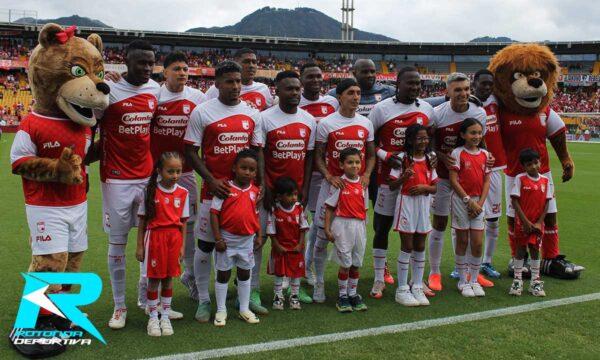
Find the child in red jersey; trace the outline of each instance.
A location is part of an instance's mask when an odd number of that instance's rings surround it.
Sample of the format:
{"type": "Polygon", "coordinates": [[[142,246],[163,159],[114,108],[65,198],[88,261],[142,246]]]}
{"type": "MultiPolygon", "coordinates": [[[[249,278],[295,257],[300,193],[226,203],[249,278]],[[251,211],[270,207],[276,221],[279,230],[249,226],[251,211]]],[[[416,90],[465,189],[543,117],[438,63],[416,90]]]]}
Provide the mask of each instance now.
{"type": "Polygon", "coordinates": [[[215,267],[217,271],[215,285],[215,295],[217,303],[217,311],[215,316],[214,325],[220,327],[225,326],[227,317],[226,301],[228,286],[232,268],[236,267],[239,304],[239,317],[248,323],[254,324],[260,321],[253,312],[249,310],[250,288],[250,272],[254,265],[254,247],[259,246],[261,238],[258,214],[259,190],[253,183],[256,177],[258,165],[258,156],[255,150],[246,149],[239,152],[234,160],[233,171],[234,178],[228,182],[230,194],[225,200],[215,196],[212,200],[211,209],[211,226],[215,240],[215,267]]]}
{"type": "Polygon", "coordinates": [[[413,124],[407,128],[405,135],[405,153],[399,153],[403,168],[391,169],[389,186],[391,190],[400,189],[396,202],[394,214],[394,230],[400,232],[401,248],[397,261],[398,275],[398,286],[395,297],[397,303],[407,306],[430,305],[423,289],[423,276],[425,261],[425,244],[428,234],[431,230],[430,213],[431,194],[436,192],[437,175],[428,157],[429,149],[429,137],[425,126],[418,124],[413,124]],[[409,263],[412,270],[412,290],[408,283],[408,277],[409,263]]]}
{"type": "Polygon", "coordinates": [[[456,148],[452,151],[452,156],[455,160],[455,165],[449,169],[450,184],[453,190],[451,202],[452,210],[452,226],[456,232],[455,261],[459,277],[458,288],[462,295],[466,297],[485,296],[485,292],[477,280],[481,264],[484,223],[484,215],[483,208],[490,186],[490,169],[486,166],[489,154],[484,148],[483,137],[483,126],[477,119],[467,118],[462,122],[456,148]],[[471,254],[466,256],[466,246],[470,246],[471,254]]]}
{"type": "Polygon", "coordinates": [[[168,336],[174,333],[168,316],[172,297],[172,278],[180,276],[180,269],[179,260],[184,252],[182,246],[186,231],[186,222],[189,215],[189,204],[188,191],[177,184],[182,171],[183,161],[178,152],[165,152],[159,158],[145,192],[145,200],[141,203],[138,213],[140,219],[136,255],[137,260],[143,262],[142,275],[148,278],[147,296],[148,300],[149,320],[147,327],[148,336],[168,336]],[[161,286],[161,317],[159,322],[158,315],[158,291],[161,286]]]}
{"type": "Polygon", "coordinates": [[[339,266],[338,278],[339,296],[336,306],[339,312],[366,311],[367,307],[364,303],[361,296],[357,293],[357,286],[359,278],[359,268],[362,266],[366,243],[366,221],[368,206],[368,198],[367,189],[363,188],[359,174],[361,167],[361,155],[360,150],[353,148],[346,148],[340,152],[339,163],[345,174],[340,178],[344,185],[342,189],[331,187],[329,194],[325,202],[326,208],[324,226],[324,231],[328,241],[334,243],[335,249],[335,259],[339,266]]]}
{"type": "Polygon", "coordinates": [[[544,219],[548,210],[549,202],[553,197],[553,188],[548,178],[539,173],[541,165],[539,153],[527,147],[519,155],[519,161],[526,171],[516,176],[510,195],[516,215],[514,236],[517,247],[514,265],[514,279],[508,294],[517,296],[521,295],[523,287],[522,275],[524,259],[528,250],[531,258],[531,282],[528,291],[535,296],[546,296],[540,276],[540,265],[539,252],[544,232],[544,219]]]}
{"type": "Polygon", "coordinates": [[[283,277],[289,277],[291,290],[289,301],[290,309],[301,309],[300,301],[298,296],[301,278],[305,276],[304,253],[305,233],[309,227],[302,205],[298,201],[298,187],[296,182],[289,177],[280,177],[275,181],[274,186],[276,201],[275,205],[268,217],[267,232],[272,241],[271,255],[268,267],[268,274],[275,275],[274,284],[274,290],[273,309],[284,310],[284,299],[282,289],[283,277]]]}

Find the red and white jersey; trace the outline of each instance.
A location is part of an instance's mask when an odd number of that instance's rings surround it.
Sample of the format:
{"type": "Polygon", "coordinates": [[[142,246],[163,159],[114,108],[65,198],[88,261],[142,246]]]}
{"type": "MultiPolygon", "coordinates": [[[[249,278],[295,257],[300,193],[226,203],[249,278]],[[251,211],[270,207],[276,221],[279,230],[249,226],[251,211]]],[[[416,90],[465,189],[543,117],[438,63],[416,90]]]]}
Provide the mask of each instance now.
{"type": "MultiPolygon", "coordinates": [[[[416,124],[420,124],[427,127],[433,122],[434,114],[433,107],[427,102],[418,100],[410,104],[404,104],[398,101],[394,98],[388,98],[376,104],[369,114],[369,118],[372,122],[376,136],[377,142],[376,146],[388,152],[399,152],[404,150],[405,134],[406,129],[411,125],[416,124]]],[[[390,172],[390,168],[387,163],[378,158],[376,170],[377,172],[377,185],[385,184],[390,172]]]]}
{"type": "Polygon", "coordinates": [[[334,97],[330,95],[319,95],[319,98],[316,100],[310,100],[306,99],[302,94],[301,99],[298,107],[306,111],[314,117],[317,123],[323,118],[334,113],[338,110],[339,106],[338,100],[334,97]]]}
{"type": "Polygon", "coordinates": [[[500,127],[497,116],[498,110],[498,104],[494,95],[490,95],[486,101],[482,104],[486,113],[486,128],[485,137],[484,137],[487,149],[495,159],[494,165],[491,169],[494,171],[506,168],[506,156],[503,145],[500,127]]]}
{"type": "MultiPolygon", "coordinates": [[[[238,152],[252,145],[261,147],[263,143],[260,114],[257,110],[243,102],[233,106],[229,106],[222,103],[216,98],[202,103],[192,111],[184,139],[185,143],[200,147],[202,159],[213,176],[218,179],[231,179],[233,163],[238,152]]],[[[208,200],[213,198],[204,184],[201,191],[201,200],[208,200]]]]}
{"type": "MultiPolygon", "coordinates": [[[[11,147],[10,158],[13,171],[25,161],[35,157],[56,159],[60,157],[64,148],[69,147],[73,149],[74,153],[84,159],[91,142],[91,128],[77,124],[68,118],[57,118],[45,116],[32,112],[21,121],[11,147]]],[[[81,169],[84,181],[78,185],[68,185],[56,182],[39,182],[22,177],[24,196],[26,205],[58,207],[64,207],[77,205],[86,201],[86,167],[82,165],[81,169]]]]}
{"type": "Polygon", "coordinates": [[[346,148],[353,147],[361,151],[362,165],[360,173],[362,175],[365,170],[365,165],[366,143],[374,141],[373,123],[365,117],[357,113],[353,118],[348,118],[342,115],[338,111],[321,120],[317,126],[316,142],[326,144],[325,159],[327,168],[330,174],[334,176],[342,176],[344,171],[340,168],[339,161],[340,152],[346,148]]]}
{"type": "Polygon", "coordinates": [[[235,185],[233,181],[229,181],[230,191],[229,197],[223,200],[217,197],[213,197],[210,212],[219,215],[219,228],[235,235],[249,235],[256,234],[259,230],[259,222],[257,206],[257,202],[259,194],[259,188],[251,184],[247,188],[242,189],[235,185]]]}
{"type": "MultiPolygon", "coordinates": [[[[151,151],[154,163],[156,162],[160,155],[165,152],[179,152],[183,157],[184,153],[184,137],[189,118],[194,108],[205,100],[205,95],[199,90],[187,86],[179,93],[170,92],[164,84],[161,88],[158,101],[158,107],[155,113],[151,126],[151,151]]],[[[184,163],[183,173],[191,172],[192,168],[189,164],[184,163]]]]}
{"type": "MultiPolygon", "coordinates": [[[[156,189],[154,201],[155,207],[155,217],[146,223],[146,229],[166,228],[181,227],[189,216],[189,195],[188,190],[177,184],[170,189],[165,188],[158,182],[156,189]]],[[[144,200],[140,204],[138,211],[139,216],[146,216],[145,200],[146,192],[144,192],[144,200]]]]}
{"type": "Polygon", "coordinates": [[[541,158],[541,164],[540,173],[545,173],[550,171],[546,139],[550,138],[566,131],[565,124],[556,112],[548,107],[535,115],[519,115],[510,113],[504,110],[499,111],[499,117],[503,143],[506,154],[508,166],[504,173],[513,177],[525,171],[518,160],[521,151],[527,148],[531,148],[539,153],[541,158]]]}
{"type": "Polygon", "coordinates": [[[291,250],[298,245],[300,238],[300,232],[308,230],[310,226],[309,225],[303,208],[301,204],[297,202],[290,209],[286,209],[278,203],[277,203],[268,217],[267,224],[267,235],[276,235],[277,242],[287,250],[291,250]]]}
{"type": "Polygon", "coordinates": [[[521,173],[516,176],[510,194],[511,198],[517,198],[520,206],[524,213],[527,219],[534,223],[538,221],[544,210],[548,200],[552,199],[554,195],[551,186],[549,186],[549,179],[543,175],[539,175],[538,178],[534,178],[525,173],[521,173]]]}
{"type": "Polygon", "coordinates": [[[351,218],[365,220],[367,216],[368,206],[368,194],[367,189],[363,188],[359,176],[357,179],[353,180],[348,179],[344,174],[341,179],[344,183],[344,189],[338,189],[332,186],[325,202],[326,205],[335,209],[334,213],[336,217],[351,218]]]}
{"type": "Polygon", "coordinates": [[[316,131],[316,123],[313,117],[307,112],[299,108],[295,114],[288,114],[282,111],[279,106],[274,106],[261,113],[262,130],[265,147],[264,155],[266,182],[268,187],[273,188],[275,181],[282,176],[290,176],[297,184],[300,190],[303,184],[306,152],[314,150],[316,131]]]}
{"type": "Polygon", "coordinates": [[[433,185],[437,183],[438,179],[436,171],[429,164],[426,157],[418,158],[413,158],[411,162],[405,155],[403,152],[400,156],[402,160],[402,168],[391,169],[389,177],[390,180],[395,180],[399,179],[403,171],[403,168],[411,167],[414,173],[409,179],[402,183],[400,194],[409,195],[409,190],[416,185],[433,185]]]}
{"type": "MultiPolygon", "coordinates": [[[[240,99],[251,104],[260,111],[262,111],[274,105],[274,100],[267,85],[254,81],[249,85],[242,84],[240,95],[240,99]]],[[[207,90],[206,95],[207,99],[211,99],[218,98],[219,92],[215,85],[213,85],[207,90]]]]}
{"type": "Polygon", "coordinates": [[[467,150],[464,146],[460,146],[452,151],[451,156],[456,160],[455,165],[450,169],[458,172],[458,181],[461,186],[468,196],[481,196],[482,192],[485,175],[491,171],[486,165],[489,154],[485,149],[478,149],[474,152],[467,150]]]}
{"type": "Polygon", "coordinates": [[[145,84],[138,86],[131,85],[122,77],[118,82],[114,83],[110,81],[105,82],[110,86],[109,106],[103,113],[99,122],[102,151],[100,162],[100,174],[102,182],[138,183],[146,181],[152,172],[153,162],[150,150],[150,125],[157,107],[160,86],[154,81],[150,80],[145,84]]]}

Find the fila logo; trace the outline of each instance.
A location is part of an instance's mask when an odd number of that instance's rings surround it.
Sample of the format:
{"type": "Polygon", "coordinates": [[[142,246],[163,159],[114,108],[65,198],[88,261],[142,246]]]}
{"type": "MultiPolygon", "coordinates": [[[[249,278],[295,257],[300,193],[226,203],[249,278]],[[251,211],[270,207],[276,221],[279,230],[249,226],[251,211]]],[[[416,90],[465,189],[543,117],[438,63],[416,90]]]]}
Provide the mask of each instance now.
{"type": "Polygon", "coordinates": [[[47,236],[41,235],[37,235],[36,238],[36,242],[43,242],[52,241],[52,239],[50,235],[45,235],[47,236]]]}
{"type": "Polygon", "coordinates": [[[124,107],[133,107],[133,104],[129,102],[125,102],[121,105],[124,107]]]}
{"type": "Polygon", "coordinates": [[[446,127],[445,130],[445,131],[449,132],[453,132],[455,130],[450,127],[446,127]]]}
{"type": "Polygon", "coordinates": [[[285,135],[286,133],[286,131],[284,130],[278,130],[277,129],[276,134],[281,135],[285,135]]]}
{"type": "Polygon", "coordinates": [[[522,125],[522,121],[520,120],[511,120],[510,122],[509,120],[509,125],[514,126],[522,125]]]}
{"type": "Polygon", "coordinates": [[[224,128],[228,127],[227,126],[227,124],[221,123],[217,124],[217,127],[224,128]]]}
{"type": "Polygon", "coordinates": [[[47,142],[43,144],[43,148],[45,149],[52,148],[56,148],[61,146],[59,142],[57,141],[53,141],[55,142],[47,142]]]}

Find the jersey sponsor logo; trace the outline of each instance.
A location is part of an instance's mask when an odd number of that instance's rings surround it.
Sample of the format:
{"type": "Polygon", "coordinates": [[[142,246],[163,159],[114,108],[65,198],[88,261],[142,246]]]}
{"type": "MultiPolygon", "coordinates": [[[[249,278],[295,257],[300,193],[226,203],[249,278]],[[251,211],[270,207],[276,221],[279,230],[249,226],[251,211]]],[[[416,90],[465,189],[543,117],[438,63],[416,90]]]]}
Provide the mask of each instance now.
{"type": "Polygon", "coordinates": [[[43,149],[47,149],[56,148],[61,146],[59,142],[57,141],[52,142],[51,140],[51,142],[47,142],[43,144],[43,149]]]}
{"type": "Polygon", "coordinates": [[[275,145],[276,149],[283,151],[299,151],[304,150],[305,144],[304,140],[298,139],[286,139],[282,140],[278,140],[275,145]]]}
{"type": "Polygon", "coordinates": [[[365,143],[361,140],[337,140],[335,143],[335,148],[340,151],[351,147],[356,148],[360,150],[363,148],[364,144],[365,143]]]}
{"type": "Polygon", "coordinates": [[[218,122],[217,127],[222,128],[227,128],[227,124],[223,123],[219,123],[218,122]]]}
{"type": "Polygon", "coordinates": [[[393,134],[395,137],[400,138],[404,138],[405,136],[406,128],[402,127],[397,127],[399,128],[394,129],[393,134]]]}
{"type": "Polygon", "coordinates": [[[122,105],[124,107],[133,107],[133,104],[129,102],[123,102],[122,105]]]}
{"type": "Polygon", "coordinates": [[[226,145],[231,144],[243,144],[247,143],[249,139],[249,135],[247,133],[241,132],[229,132],[227,133],[222,133],[218,135],[218,139],[219,143],[226,145]]]}
{"type": "Polygon", "coordinates": [[[43,221],[39,222],[37,222],[37,230],[40,234],[41,233],[45,232],[46,227],[45,226],[45,222],[43,221]]]}
{"type": "Polygon", "coordinates": [[[136,112],[134,113],[129,113],[123,114],[122,118],[122,122],[126,125],[139,125],[148,124],[150,123],[153,116],[153,112],[136,112]]]}
{"type": "Polygon", "coordinates": [[[444,144],[452,147],[456,145],[457,139],[459,137],[455,136],[448,136],[444,137],[444,144]]]}
{"type": "Polygon", "coordinates": [[[188,122],[189,117],[184,115],[161,115],[157,117],[157,122],[155,123],[159,126],[170,127],[186,127],[188,122]]]}

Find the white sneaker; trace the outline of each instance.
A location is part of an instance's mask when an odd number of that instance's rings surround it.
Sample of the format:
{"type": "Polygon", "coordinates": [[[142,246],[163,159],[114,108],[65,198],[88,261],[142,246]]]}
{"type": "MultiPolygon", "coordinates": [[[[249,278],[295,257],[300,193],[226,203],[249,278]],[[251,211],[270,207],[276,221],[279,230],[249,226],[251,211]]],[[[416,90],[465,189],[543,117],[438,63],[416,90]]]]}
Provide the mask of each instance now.
{"type": "Polygon", "coordinates": [[[539,297],[544,297],[547,295],[546,294],[543,287],[544,282],[540,280],[532,280],[529,287],[528,291],[534,296],[539,297]]]}
{"type": "Polygon", "coordinates": [[[160,327],[163,336],[169,336],[174,334],[174,333],[170,320],[167,318],[161,318],[160,323],[160,327]]]}
{"type": "Polygon", "coordinates": [[[485,296],[485,292],[482,286],[477,282],[470,284],[473,292],[476,297],[483,297],[485,296]]]}
{"type": "Polygon", "coordinates": [[[386,286],[384,281],[379,281],[375,280],[371,291],[369,295],[371,297],[377,299],[379,299],[383,297],[383,292],[386,286]]]}
{"type": "Polygon", "coordinates": [[[430,305],[430,303],[426,296],[422,287],[413,287],[411,290],[412,296],[416,299],[420,306],[426,306],[430,305]]]}
{"type": "Polygon", "coordinates": [[[148,322],[147,328],[147,332],[149,336],[157,337],[161,336],[161,327],[158,318],[150,318],[148,322]]]}
{"type": "Polygon", "coordinates": [[[247,311],[238,313],[240,318],[241,319],[250,324],[256,324],[260,322],[259,318],[251,311],[249,310],[247,311]]]}
{"type": "Polygon", "coordinates": [[[115,329],[115,330],[124,328],[126,323],[127,309],[123,308],[121,309],[115,309],[111,318],[109,321],[108,325],[111,329],[115,329]]]}
{"type": "Polygon", "coordinates": [[[313,296],[313,301],[317,303],[321,303],[325,302],[326,298],[325,296],[324,283],[317,282],[314,287],[313,296]]]}
{"type": "Polygon", "coordinates": [[[215,315],[214,324],[214,325],[218,327],[222,327],[226,325],[227,316],[227,312],[225,311],[217,311],[215,315]]]}
{"type": "Polygon", "coordinates": [[[307,268],[305,272],[306,278],[306,280],[309,285],[314,287],[314,286],[316,282],[316,277],[314,273],[311,268],[307,268]]]}
{"type": "Polygon", "coordinates": [[[512,284],[509,290],[509,294],[512,295],[517,296],[521,296],[522,294],[523,286],[523,282],[522,280],[514,279],[512,284]]]}
{"type": "Polygon", "coordinates": [[[396,291],[395,297],[395,301],[400,304],[410,307],[419,306],[420,304],[415,298],[410,291],[410,287],[407,285],[403,285],[405,286],[400,286],[396,291]]]}
{"type": "Polygon", "coordinates": [[[475,294],[472,287],[470,283],[466,283],[462,284],[459,283],[458,285],[458,289],[461,293],[462,296],[467,297],[475,297],[475,294]]]}
{"type": "Polygon", "coordinates": [[[283,277],[282,288],[284,290],[288,289],[290,285],[289,277],[283,277]]]}

